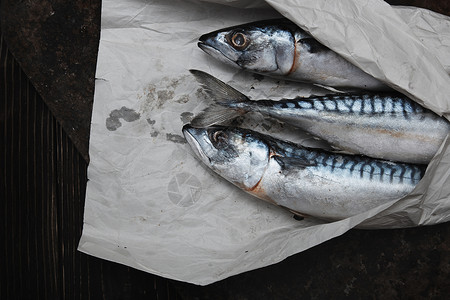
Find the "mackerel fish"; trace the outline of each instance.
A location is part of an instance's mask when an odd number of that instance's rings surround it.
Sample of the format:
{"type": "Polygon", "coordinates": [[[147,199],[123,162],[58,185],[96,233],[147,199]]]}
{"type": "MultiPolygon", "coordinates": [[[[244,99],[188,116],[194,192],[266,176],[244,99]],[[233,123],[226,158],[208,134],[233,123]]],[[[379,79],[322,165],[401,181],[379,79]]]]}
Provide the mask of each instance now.
{"type": "Polygon", "coordinates": [[[307,148],[253,131],[235,127],[213,126],[205,128],[200,128],[184,125],[183,132],[185,138],[199,160],[222,177],[248,193],[261,199],[286,208],[297,215],[314,217],[326,220],[340,220],[364,212],[387,202],[403,197],[412,191],[424,174],[424,166],[372,159],[364,156],[342,155],[317,149],[307,148]]]}
{"type": "Polygon", "coordinates": [[[312,83],[324,86],[346,89],[362,89],[379,91],[391,89],[381,81],[366,73],[330,49],[323,45],[288,19],[272,19],[240,25],[222,29],[202,35],[199,39],[198,45],[204,52],[225,63],[249,71],[264,75],[272,76],[288,80],[312,83]]]}
{"type": "Polygon", "coordinates": [[[248,112],[259,112],[301,129],[329,143],[337,150],[388,160],[420,164],[427,164],[431,160],[450,131],[450,122],[399,93],[380,93],[339,94],[304,98],[284,99],[276,101],[272,100],[252,100],[223,82],[204,72],[196,70],[190,71],[202,85],[214,103],[192,121],[192,125],[201,127],[222,123],[227,120],[248,112]]]}

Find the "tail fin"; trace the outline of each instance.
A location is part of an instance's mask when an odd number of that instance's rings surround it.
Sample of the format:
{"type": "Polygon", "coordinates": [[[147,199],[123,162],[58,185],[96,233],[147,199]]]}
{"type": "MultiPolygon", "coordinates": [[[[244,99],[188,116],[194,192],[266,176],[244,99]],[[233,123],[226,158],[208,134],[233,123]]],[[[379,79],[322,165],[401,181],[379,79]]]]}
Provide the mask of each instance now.
{"type": "Polygon", "coordinates": [[[205,72],[199,70],[195,70],[191,69],[190,72],[194,75],[198,82],[202,84],[202,86],[208,94],[216,103],[227,107],[229,103],[230,104],[248,101],[248,97],[236,90],[230,86],[209,74],[205,72]]]}
{"type": "Polygon", "coordinates": [[[246,113],[246,111],[237,107],[233,107],[230,105],[249,101],[249,98],[225,83],[214,77],[202,71],[196,70],[190,70],[197,80],[202,86],[213,101],[215,102],[199,114],[191,121],[191,125],[195,127],[206,127],[218,124],[222,124],[228,121],[246,113]]]}
{"type": "Polygon", "coordinates": [[[208,107],[201,112],[197,115],[191,120],[190,125],[194,127],[208,127],[219,124],[224,126],[228,122],[245,113],[246,112],[242,113],[238,110],[231,109],[221,106],[217,105],[213,105],[208,107]]]}

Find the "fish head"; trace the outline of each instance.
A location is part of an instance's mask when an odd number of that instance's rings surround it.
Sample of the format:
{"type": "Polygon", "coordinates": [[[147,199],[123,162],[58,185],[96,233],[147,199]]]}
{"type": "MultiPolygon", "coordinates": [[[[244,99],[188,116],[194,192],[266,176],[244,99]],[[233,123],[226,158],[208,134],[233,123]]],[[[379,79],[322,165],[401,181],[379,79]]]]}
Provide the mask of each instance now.
{"type": "Polygon", "coordinates": [[[250,189],[258,184],[262,177],[269,161],[269,146],[251,132],[238,128],[232,128],[220,126],[215,126],[204,128],[196,128],[189,125],[184,125],[183,132],[185,138],[198,158],[206,165],[218,174],[234,184],[244,189],[250,189]]]}
{"type": "Polygon", "coordinates": [[[246,70],[262,74],[269,73],[272,75],[287,75],[293,66],[295,54],[295,42],[294,35],[292,30],[293,24],[286,21],[277,20],[269,21],[250,23],[223,29],[202,35],[199,40],[198,46],[204,51],[215,58],[227,64],[239,67],[246,70]]]}

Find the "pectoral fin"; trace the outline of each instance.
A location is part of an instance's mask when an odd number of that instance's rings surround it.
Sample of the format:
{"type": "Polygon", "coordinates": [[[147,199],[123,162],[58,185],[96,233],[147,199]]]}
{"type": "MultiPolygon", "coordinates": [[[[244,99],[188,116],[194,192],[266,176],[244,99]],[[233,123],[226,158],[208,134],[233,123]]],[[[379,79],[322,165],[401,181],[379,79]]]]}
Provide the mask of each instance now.
{"type": "Polygon", "coordinates": [[[315,166],[316,162],[304,158],[298,157],[291,157],[273,156],[273,158],[281,167],[283,171],[288,171],[288,172],[306,168],[307,167],[315,166]]]}

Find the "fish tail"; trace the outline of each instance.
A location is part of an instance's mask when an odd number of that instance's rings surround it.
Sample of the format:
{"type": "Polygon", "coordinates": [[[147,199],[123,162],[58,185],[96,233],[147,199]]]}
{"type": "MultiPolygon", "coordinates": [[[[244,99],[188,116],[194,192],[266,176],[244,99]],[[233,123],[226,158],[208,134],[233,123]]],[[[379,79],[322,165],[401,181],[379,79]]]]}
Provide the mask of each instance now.
{"type": "Polygon", "coordinates": [[[239,116],[243,115],[248,112],[241,107],[239,107],[235,104],[243,103],[250,101],[248,97],[230,86],[209,74],[199,70],[195,70],[191,69],[190,71],[202,86],[207,94],[215,103],[207,108],[192,120],[191,125],[194,126],[205,127],[223,123],[239,116]]]}
{"type": "Polygon", "coordinates": [[[210,97],[219,105],[227,106],[238,103],[249,101],[249,98],[240,92],[236,90],[227,84],[207,73],[199,70],[195,70],[191,69],[190,72],[194,75],[197,80],[202,86],[210,97]]]}
{"type": "Polygon", "coordinates": [[[241,111],[227,108],[222,106],[216,105],[211,105],[198,114],[191,120],[190,125],[194,127],[209,127],[215,125],[224,125],[228,122],[242,115],[241,111]]]}

